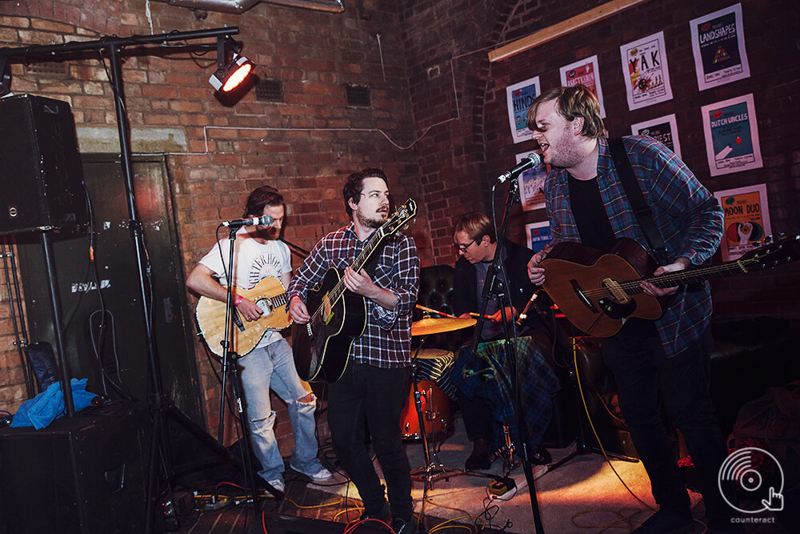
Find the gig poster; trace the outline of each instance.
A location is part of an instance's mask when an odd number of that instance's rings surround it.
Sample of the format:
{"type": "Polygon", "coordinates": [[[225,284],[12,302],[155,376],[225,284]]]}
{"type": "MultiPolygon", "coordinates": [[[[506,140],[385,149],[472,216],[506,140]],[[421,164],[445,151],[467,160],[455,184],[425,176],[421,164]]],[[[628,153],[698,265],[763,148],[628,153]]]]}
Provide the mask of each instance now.
{"type": "Polygon", "coordinates": [[[746,253],[763,245],[765,238],[771,234],[771,228],[766,187],[765,183],[751,186],[728,190],[715,192],[714,195],[718,200],[724,211],[724,232],[721,246],[722,256],[724,261],[736,260],[746,253]]]}
{"type": "Polygon", "coordinates": [[[626,82],[626,90],[629,109],[632,110],[671,100],[673,97],[668,69],[664,35],[663,31],[624,45],[620,47],[623,76],[626,82]]]}
{"type": "Polygon", "coordinates": [[[715,176],[763,167],[754,104],[753,93],[702,107],[702,113],[706,142],[706,149],[711,175],[715,176]]]}
{"type": "Polygon", "coordinates": [[[571,87],[580,84],[584,85],[597,97],[600,107],[600,115],[602,119],[606,117],[604,106],[604,101],[599,76],[598,59],[595,55],[564,67],[560,69],[561,84],[565,87],[571,87]]]}
{"type": "MultiPolygon", "coordinates": [[[[544,193],[543,194],[544,181],[548,173],[547,165],[543,163],[536,167],[527,169],[520,174],[519,179],[519,193],[523,211],[531,211],[537,209],[543,209],[545,206],[544,193]]],[[[516,154],[516,164],[520,163],[530,152],[516,154]]]]}
{"type": "Polygon", "coordinates": [[[631,125],[632,135],[649,136],[661,142],[676,154],[681,159],[681,154],[675,113],[666,116],[631,125]]]}
{"type": "Polygon", "coordinates": [[[525,225],[527,238],[527,246],[535,252],[539,252],[549,245],[552,239],[551,229],[548,221],[530,223],[525,225]]]}
{"type": "Polygon", "coordinates": [[[515,144],[526,140],[531,140],[532,131],[528,127],[527,122],[527,115],[529,107],[537,96],[541,93],[541,89],[538,76],[510,86],[506,88],[507,98],[508,114],[511,132],[515,144]]]}
{"type": "Polygon", "coordinates": [[[741,3],[729,7],[691,21],[690,25],[695,68],[699,89],[702,90],[748,78],[750,73],[743,28],[741,3]]]}

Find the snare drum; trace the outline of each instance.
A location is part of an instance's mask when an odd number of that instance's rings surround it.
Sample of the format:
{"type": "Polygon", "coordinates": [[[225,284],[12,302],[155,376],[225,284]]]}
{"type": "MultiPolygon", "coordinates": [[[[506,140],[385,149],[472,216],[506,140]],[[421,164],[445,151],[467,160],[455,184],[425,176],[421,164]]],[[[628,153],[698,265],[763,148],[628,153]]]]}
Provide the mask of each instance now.
{"type": "MultiPolygon", "coordinates": [[[[453,427],[451,414],[450,398],[440,386],[451,387],[450,378],[454,356],[452,352],[438,349],[422,349],[417,356],[417,372],[418,386],[421,396],[421,407],[425,430],[428,435],[435,433],[445,433],[453,427]]],[[[404,439],[422,439],[418,415],[416,410],[413,383],[409,380],[409,388],[408,399],[401,415],[401,430],[404,439]]]]}

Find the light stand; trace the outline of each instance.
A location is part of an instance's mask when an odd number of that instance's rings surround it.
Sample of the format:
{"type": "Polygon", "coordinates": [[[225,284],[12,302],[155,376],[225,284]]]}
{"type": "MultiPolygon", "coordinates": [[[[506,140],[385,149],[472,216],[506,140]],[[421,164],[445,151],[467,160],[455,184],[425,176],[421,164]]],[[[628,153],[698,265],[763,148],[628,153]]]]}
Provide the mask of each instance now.
{"type": "Polygon", "coordinates": [[[516,325],[512,320],[511,325],[513,333],[513,344],[505,311],[506,307],[511,307],[510,291],[501,280],[509,281],[503,263],[504,240],[511,208],[515,202],[519,200],[518,181],[515,177],[510,184],[500,232],[496,232],[496,241],[497,245],[493,261],[487,272],[483,287],[482,302],[476,326],[472,349],[473,353],[477,353],[477,348],[480,341],[485,314],[489,299],[494,294],[499,298],[504,336],[504,349],[513,398],[514,410],[516,416],[519,437],[522,445],[521,456],[523,469],[529,489],[530,502],[534,521],[535,532],[544,533],[539,510],[531,461],[528,441],[526,437],[527,432],[521,408],[521,395],[518,387],[516,342],[517,338],[516,325]]]}
{"type": "MultiPolygon", "coordinates": [[[[122,175],[124,179],[130,224],[137,259],[138,279],[144,319],[152,393],[151,412],[153,431],[150,457],[151,461],[147,491],[147,534],[151,532],[155,516],[153,512],[156,450],[160,451],[161,473],[170,482],[174,474],[171,459],[171,453],[163,415],[169,415],[194,435],[236,464],[237,458],[211,438],[176,408],[169,397],[162,389],[160,367],[152,327],[152,319],[150,303],[151,289],[149,282],[151,267],[147,258],[142,222],[139,217],[135,200],[130,139],[130,128],[127,115],[121,65],[121,56],[126,47],[137,47],[130,55],[142,55],[143,45],[235,35],[239,32],[238,26],[186,32],[176,32],[154,35],[135,35],[125,38],[114,36],[106,36],[98,40],[44,46],[36,45],[20,48],[0,48],[0,57],[22,57],[29,61],[39,58],[51,61],[55,58],[91,51],[107,53],[110,59],[112,85],[121,155],[122,175]]],[[[65,398],[71,403],[72,397],[65,392],[65,398]]]]}

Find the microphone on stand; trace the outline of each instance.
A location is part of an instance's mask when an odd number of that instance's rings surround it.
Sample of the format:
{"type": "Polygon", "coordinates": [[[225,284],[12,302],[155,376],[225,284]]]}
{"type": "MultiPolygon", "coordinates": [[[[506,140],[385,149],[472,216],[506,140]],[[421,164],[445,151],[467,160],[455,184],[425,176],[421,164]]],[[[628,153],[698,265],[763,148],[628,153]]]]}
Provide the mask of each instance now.
{"type": "Polygon", "coordinates": [[[273,223],[273,218],[269,215],[264,215],[260,217],[256,217],[245,219],[240,219],[229,221],[223,222],[221,226],[237,229],[244,226],[259,225],[263,225],[268,226],[273,223]]]}
{"type": "Polygon", "coordinates": [[[512,169],[504,173],[498,177],[496,183],[503,183],[507,180],[514,178],[525,170],[540,165],[543,161],[542,156],[534,152],[532,152],[512,169]]]}

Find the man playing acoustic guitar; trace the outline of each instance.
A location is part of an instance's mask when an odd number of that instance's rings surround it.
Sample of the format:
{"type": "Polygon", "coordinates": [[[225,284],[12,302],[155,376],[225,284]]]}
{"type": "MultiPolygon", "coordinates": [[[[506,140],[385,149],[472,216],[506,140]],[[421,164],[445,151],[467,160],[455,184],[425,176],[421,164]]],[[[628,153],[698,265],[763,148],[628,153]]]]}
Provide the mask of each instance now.
{"type": "MultiPolygon", "coordinates": [[[[666,249],[662,263],[652,275],[681,271],[709,260],[721,242],[723,213],[717,201],[673,152],[652,138],[632,136],[622,138],[622,158],[627,157],[634,177],[626,187],[620,153],[616,151],[617,141],[606,139],[597,99],[584,85],[548,91],[536,98],[528,112],[529,127],[542,150],[544,161],[553,167],[544,184],[546,204],[554,245],[560,242],[579,243],[608,251],[619,238],[630,238],[647,248],[648,241],[658,243],[659,233],[666,249]],[[651,225],[637,216],[632,206],[637,187],[642,192],[655,224],[651,225]]],[[[711,533],[736,531],[731,519],[733,511],[724,501],[718,488],[718,471],[727,454],[726,443],[716,419],[709,392],[709,373],[712,338],[708,327],[712,313],[710,291],[707,282],[678,287],[659,288],[653,283],[641,282],[641,290],[651,297],[675,296],[659,318],[649,320],[636,317],[627,318],[619,332],[603,340],[603,358],[616,377],[620,405],[638,454],[648,473],[659,510],[634,531],[639,534],[686,533],[695,531],[687,491],[658,409],[656,385],[660,384],[672,423],[681,431],[697,468],[711,533]]],[[[530,282],[541,285],[559,275],[558,270],[547,271],[546,251],[535,254],[528,265],[530,282]]]]}
{"type": "MultiPolygon", "coordinates": [[[[313,325],[314,321],[307,307],[309,291],[319,286],[330,269],[339,269],[345,286],[350,293],[364,297],[363,304],[350,306],[366,317],[357,332],[349,334],[354,338],[348,354],[331,354],[324,357],[344,358],[345,367],[340,379],[330,384],[328,418],[333,447],[342,466],[358,490],[365,507],[362,519],[371,518],[385,520],[392,516],[392,529],[399,534],[409,534],[416,529],[411,492],[411,469],[402,441],[401,414],[406,401],[411,361],[411,318],[417,297],[419,282],[419,259],[413,238],[397,233],[390,235],[361,271],[350,268],[362,252],[368,239],[389,220],[390,206],[386,175],[379,169],[367,169],[349,175],[343,190],[345,207],[352,223],[327,235],[314,248],[288,287],[290,314],[296,325],[313,325]],[[364,443],[366,421],[369,428],[373,447],[382,468],[388,491],[388,500],[364,443]]],[[[338,352],[348,352],[340,347],[338,352]]]]}
{"type": "MultiPolygon", "coordinates": [[[[258,474],[274,488],[284,492],[284,463],[274,434],[275,412],[271,410],[270,387],[286,402],[295,443],[290,464],[293,469],[307,475],[315,482],[332,478],[331,473],[323,467],[317,457],[318,449],[315,418],[316,398],[306,383],[301,381],[296,371],[291,348],[280,332],[267,331],[253,350],[239,359],[240,373],[254,452],[262,467],[258,474]]],[[[291,279],[290,251],[285,243],[279,240],[285,213],[283,196],[273,187],[263,186],[251,192],[247,200],[243,217],[252,218],[267,215],[272,218],[272,224],[243,226],[236,234],[233,276],[233,286],[249,290],[266,276],[278,277],[285,287],[291,279]]],[[[187,287],[205,297],[225,303],[228,265],[230,241],[223,238],[200,261],[187,278],[187,287]]],[[[264,312],[256,303],[240,295],[234,295],[234,303],[240,316],[249,322],[258,321],[264,312]]]]}

